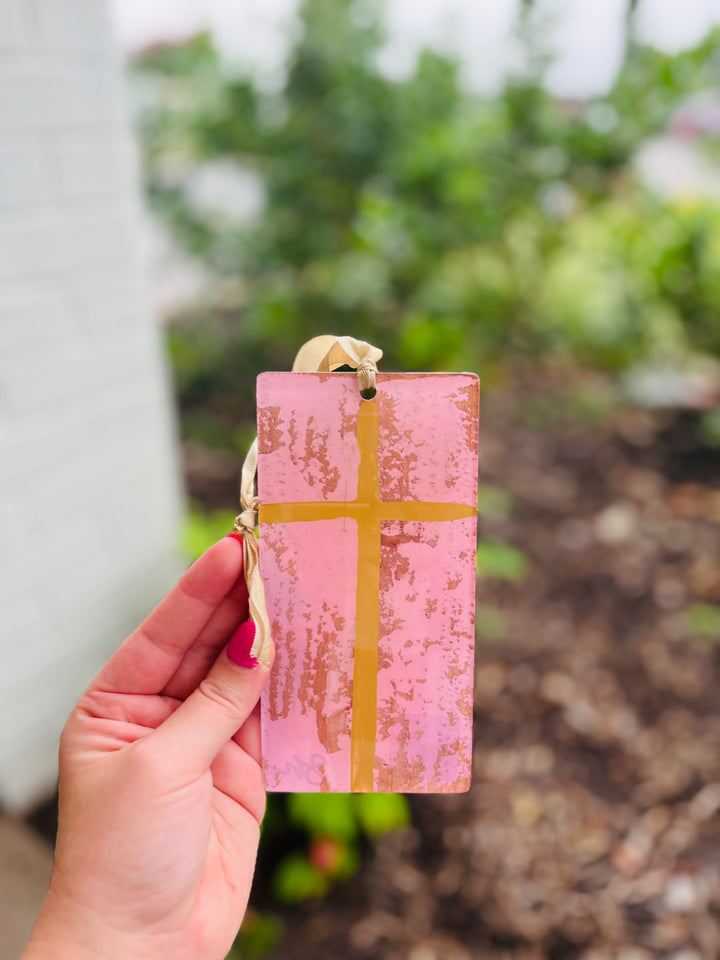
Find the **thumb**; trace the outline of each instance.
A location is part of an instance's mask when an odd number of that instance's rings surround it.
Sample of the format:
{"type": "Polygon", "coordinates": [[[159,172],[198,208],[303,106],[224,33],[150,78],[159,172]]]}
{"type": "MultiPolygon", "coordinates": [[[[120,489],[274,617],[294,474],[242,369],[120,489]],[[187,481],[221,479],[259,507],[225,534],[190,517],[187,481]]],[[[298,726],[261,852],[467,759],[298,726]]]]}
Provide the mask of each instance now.
{"type": "Polygon", "coordinates": [[[207,675],[197,688],[151,735],[156,741],[155,746],[162,754],[166,749],[178,758],[174,766],[184,774],[200,774],[207,770],[224,745],[229,742],[251,713],[268,678],[274,655],[274,647],[270,651],[268,663],[262,662],[254,655],[255,624],[248,620],[239,627],[207,675]]]}

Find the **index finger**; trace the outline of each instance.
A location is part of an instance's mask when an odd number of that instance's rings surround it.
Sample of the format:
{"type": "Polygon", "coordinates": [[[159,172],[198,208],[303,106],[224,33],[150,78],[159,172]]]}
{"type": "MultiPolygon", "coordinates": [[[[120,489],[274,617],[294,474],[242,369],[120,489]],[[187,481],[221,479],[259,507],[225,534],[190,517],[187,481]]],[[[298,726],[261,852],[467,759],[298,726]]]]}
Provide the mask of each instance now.
{"type": "Polygon", "coordinates": [[[210,548],[189,568],[170,592],[118,649],[92,683],[90,689],[117,693],[156,694],[162,691],[179,666],[186,652],[241,574],[243,565],[242,543],[233,536],[224,538],[210,548]]]}

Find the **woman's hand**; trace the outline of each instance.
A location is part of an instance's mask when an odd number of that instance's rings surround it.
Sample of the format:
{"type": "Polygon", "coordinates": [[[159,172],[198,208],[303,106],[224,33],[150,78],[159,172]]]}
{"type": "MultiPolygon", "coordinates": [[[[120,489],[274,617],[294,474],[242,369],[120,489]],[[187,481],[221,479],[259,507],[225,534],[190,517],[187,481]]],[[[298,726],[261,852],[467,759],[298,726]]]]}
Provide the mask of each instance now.
{"type": "Polygon", "coordinates": [[[60,811],[57,849],[50,890],[23,960],[117,960],[222,960],[231,945],[247,906],[265,803],[264,781],[261,768],[258,700],[269,671],[248,657],[253,625],[240,626],[247,618],[247,594],[242,576],[242,544],[232,536],[218,542],[193,565],[144,623],[124,642],[77,704],[64,728],[60,750],[60,811]]]}

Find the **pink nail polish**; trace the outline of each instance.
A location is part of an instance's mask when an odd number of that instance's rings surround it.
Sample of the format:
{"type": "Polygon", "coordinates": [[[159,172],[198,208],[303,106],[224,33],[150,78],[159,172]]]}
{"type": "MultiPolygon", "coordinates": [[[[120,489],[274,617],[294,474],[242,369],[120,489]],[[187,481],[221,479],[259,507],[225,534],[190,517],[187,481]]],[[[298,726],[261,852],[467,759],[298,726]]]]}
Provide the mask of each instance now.
{"type": "Polygon", "coordinates": [[[226,534],[224,538],[233,538],[237,539],[242,545],[243,539],[243,537],[235,531],[229,532],[231,533],[226,534]]]}
{"type": "Polygon", "coordinates": [[[241,625],[234,633],[227,647],[227,654],[229,659],[236,665],[249,669],[257,666],[259,662],[257,658],[250,653],[255,636],[256,630],[255,624],[251,619],[241,625]]]}

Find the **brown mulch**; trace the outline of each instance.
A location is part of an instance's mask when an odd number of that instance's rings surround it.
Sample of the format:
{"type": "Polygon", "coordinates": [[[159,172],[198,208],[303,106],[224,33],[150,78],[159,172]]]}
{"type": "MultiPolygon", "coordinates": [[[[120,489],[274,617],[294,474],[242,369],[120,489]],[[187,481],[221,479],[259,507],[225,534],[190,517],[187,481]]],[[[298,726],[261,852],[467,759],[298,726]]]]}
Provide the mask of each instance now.
{"type": "MultiPolygon", "coordinates": [[[[412,797],[413,827],[380,838],[359,874],[321,901],[284,912],[284,933],[272,960],[376,959],[381,960],[511,960],[650,960],[715,960],[720,954],[720,637],[691,635],[687,611],[696,603],[720,603],[720,451],[701,447],[693,415],[621,409],[606,423],[554,422],[538,430],[522,425],[528,405],[505,399],[487,404],[482,417],[481,482],[504,488],[514,498],[510,515],[481,518],[481,536],[512,543],[530,558],[530,570],[521,582],[480,581],[476,678],[474,782],[467,795],[412,797]]],[[[210,505],[235,505],[235,464],[210,481],[191,450],[190,491],[210,505]]]]}

